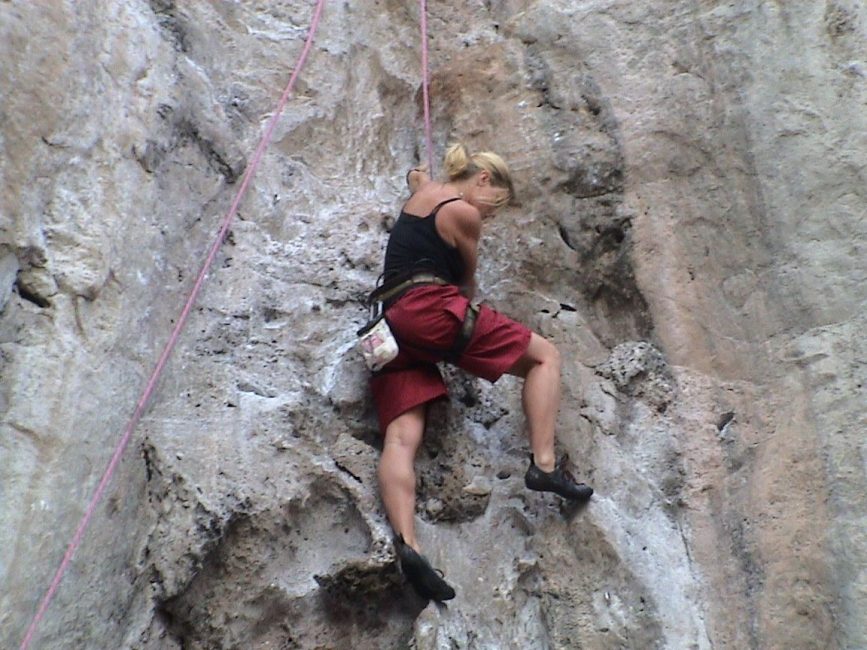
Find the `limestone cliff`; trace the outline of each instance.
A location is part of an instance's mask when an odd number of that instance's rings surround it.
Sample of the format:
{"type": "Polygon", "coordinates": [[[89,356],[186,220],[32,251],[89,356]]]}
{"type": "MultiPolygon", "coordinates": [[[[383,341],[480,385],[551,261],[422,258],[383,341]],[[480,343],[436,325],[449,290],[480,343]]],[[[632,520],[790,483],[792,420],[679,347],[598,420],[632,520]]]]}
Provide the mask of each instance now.
{"type": "MultiPolygon", "coordinates": [[[[485,228],[479,277],[483,299],[556,341],[565,361],[559,444],[598,493],[580,512],[522,488],[527,451],[516,379],[492,385],[449,370],[451,403],[435,407],[418,462],[420,536],[427,552],[459,591],[447,608],[426,607],[402,584],[375,486],[378,435],[353,331],[366,317],[360,301],[377,277],[388,230],[406,193],[403,174],[423,157],[417,6],[412,2],[328,3],[311,56],[172,361],[39,631],[38,648],[672,648],[867,648],[867,421],[863,412],[867,331],[867,9],[859,0],[771,1],[628,0],[431,2],[429,8],[435,160],[452,139],[499,152],[514,168],[520,201],[485,228]]],[[[0,365],[0,487],[0,646],[17,648],[162,347],[307,34],[312,2],[87,2],[0,2],[0,365]]]]}

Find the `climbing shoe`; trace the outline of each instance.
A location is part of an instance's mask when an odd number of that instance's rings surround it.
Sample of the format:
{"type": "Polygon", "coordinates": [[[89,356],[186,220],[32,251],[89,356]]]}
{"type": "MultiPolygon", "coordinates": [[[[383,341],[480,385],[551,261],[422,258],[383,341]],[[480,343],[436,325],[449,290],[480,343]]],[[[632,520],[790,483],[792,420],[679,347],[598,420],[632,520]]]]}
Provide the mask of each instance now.
{"type": "Polygon", "coordinates": [[[431,567],[429,561],[404,542],[402,535],[398,535],[395,539],[396,554],[400,563],[401,570],[415,590],[422,598],[439,602],[455,598],[455,591],[443,578],[440,572],[431,567]]]}
{"type": "Polygon", "coordinates": [[[565,467],[568,457],[564,456],[553,471],[545,472],[535,465],[534,458],[530,455],[530,466],[525,475],[525,484],[528,489],[539,491],[553,492],[566,499],[584,503],[589,500],[593,493],[593,488],[583,483],[577,483],[572,475],[565,467]]]}

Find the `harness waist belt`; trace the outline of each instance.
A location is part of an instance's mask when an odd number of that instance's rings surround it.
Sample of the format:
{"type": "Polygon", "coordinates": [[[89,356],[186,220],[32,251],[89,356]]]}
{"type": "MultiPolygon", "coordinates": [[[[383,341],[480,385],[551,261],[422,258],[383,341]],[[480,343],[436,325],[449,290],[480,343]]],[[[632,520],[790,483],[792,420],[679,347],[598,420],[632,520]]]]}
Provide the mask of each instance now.
{"type": "Polygon", "coordinates": [[[368,301],[371,305],[376,302],[387,303],[392,302],[402,295],[405,291],[415,286],[429,284],[441,285],[442,286],[450,284],[445,280],[431,273],[420,273],[414,275],[408,279],[402,281],[395,285],[384,285],[374,290],[369,296],[368,301]]]}
{"type": "MultiPolygon", "coordinates": [[[[404,293],[412,287],[431,284],[443,286],[450,283],[436,275],[429,273],[418,273],[409,278],[392,285],[387,284],[377,288],[368,296],[368,304],[372,305],[378,302],[386,309],[404,293]]],[[[451,347],[443,353],[445,360],[456,364],[466,348],[474,332],[479,309],[477,304],[469,303],[460,328],[451,347]]]]}

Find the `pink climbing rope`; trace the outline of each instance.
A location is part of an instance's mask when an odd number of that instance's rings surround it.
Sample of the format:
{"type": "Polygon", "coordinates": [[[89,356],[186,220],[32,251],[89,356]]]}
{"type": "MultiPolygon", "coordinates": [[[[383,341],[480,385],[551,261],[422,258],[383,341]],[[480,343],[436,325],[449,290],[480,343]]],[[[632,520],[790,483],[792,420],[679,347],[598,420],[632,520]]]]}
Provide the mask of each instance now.
{"type": "Polygon", "coordinates": [[[428,45],[427,44],[427,19],[426,0],[420,0],[421,47],[422,55],[422,79],[424,122],[428,167],[428,173],[432,178],[434,174],[433,159],[432,132],[429,99],[428,45]]]}
{"type": "Polygon", "coordinates": [[[248,166],[245,171],[241,184],[229,210],[223,218],[219,232],[210,249],[198,277],[142,394],[105,471],[89,503],[74,535],[20,646],[20,650],[25,650],[29,647],[37,628],[49,605],[74,554],[80,545],[85,531],[135,429],[155,389],[157,383],[201,290],[207,274],[228,232],[233,219],[272,136],[273,132],[311,47],[325,1],[318,0],[315,8],[306,40],[295,68],[248,166]]]}

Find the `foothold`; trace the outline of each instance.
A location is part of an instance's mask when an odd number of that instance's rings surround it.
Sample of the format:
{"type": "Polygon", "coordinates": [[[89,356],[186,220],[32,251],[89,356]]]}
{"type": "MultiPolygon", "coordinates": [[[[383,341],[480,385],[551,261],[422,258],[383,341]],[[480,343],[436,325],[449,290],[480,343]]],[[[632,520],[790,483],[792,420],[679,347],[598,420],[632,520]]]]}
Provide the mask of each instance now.
{"type": "Polygon", "coordinates": [[[475,496],[488,496],[492,491],[492,486],[490,480],[482,476],[475,476],[470,483],[463,488],[463,492],[475,496]]]}
{"type": "Polygon", "coordinates": [[[659,412],[664,412],[667,406],[673,399],[676,389],[674,378],[662,353],[649,343],[644,341],[622,343],[614,348],[606,361],[596,368],[603,376],[612,380],[619,390],[628,395],[642,398],[656,407],[659,412]]]}
{"type": "Polygon", "coordinates": [[[718,431],[722,432],[725,427],[734,419],[735,415],[734,411],[729,411],[722,414],[719,419],[717,423],[717,427],[718,431]]]}
{"type": "Polygon", "coordinates": [[[441,499],[435,498],[431,498],[426,501],[425,505],[425,509],[429,516],[434,517],[438,515],[443,511],[445,506],[441,499]]]}

